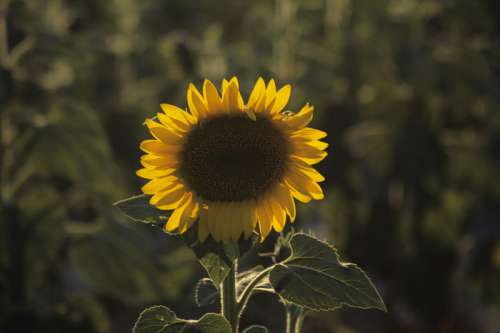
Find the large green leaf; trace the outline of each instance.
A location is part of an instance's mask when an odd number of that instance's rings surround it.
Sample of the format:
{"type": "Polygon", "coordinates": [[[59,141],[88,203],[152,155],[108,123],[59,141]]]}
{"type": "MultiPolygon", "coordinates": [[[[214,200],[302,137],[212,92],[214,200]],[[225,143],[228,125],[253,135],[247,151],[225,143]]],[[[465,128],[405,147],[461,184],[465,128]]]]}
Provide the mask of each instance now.
{"type": "Polygon", "coordinates": [[[163,225],[166,221],[167,217],[170,215],[169,211],[164,211],[160,210],[153,206],[149,202],[149,198],[145,195],[139,195],[121,200],[113,204],[117,207],[125,214],[130,218],[135,221],[146,223],[150,223],[159,225],[163,225]]]}
{"type": "Polygon", "coordinates": [[[386,311],[386,308],[379,294],[365,272],[355,264],[340,262],[337,252],[331,245],[304,234],[295,234],[290,242],[292,253],[289,258],[274,268],[270,274],[270,281],[274,289],[287,301],[315,310],[332,310],[342,305],[360,308],[374,308],[386,311]]]}
{"type": "Polygon", "coordinates": [[[151,302],[159,297],[160,288],[158,276],[169,272],[160,271],[154,260],[150,260],[154,250],[147,245],[137,245],[144,238],[138,238],[133,232],[119,228],[111,228],[91,236],[75,236],[72,245],[68,251],[69,257],[80,278],[94,290],[102,294],[111,296],[126,302],[151,302]]]}
{"type": "Polygon", "coordinates": [[[144,310],[140,315],[133,328],[133,333],[186,333],[190,332],[195,333],[231,333],[232,331],[230,325],[224,317],[218,314],[210,313],[206,314],[198,320],[186,320],[178,318],[172,310],[164,306],[154,306],[144,310]]]}

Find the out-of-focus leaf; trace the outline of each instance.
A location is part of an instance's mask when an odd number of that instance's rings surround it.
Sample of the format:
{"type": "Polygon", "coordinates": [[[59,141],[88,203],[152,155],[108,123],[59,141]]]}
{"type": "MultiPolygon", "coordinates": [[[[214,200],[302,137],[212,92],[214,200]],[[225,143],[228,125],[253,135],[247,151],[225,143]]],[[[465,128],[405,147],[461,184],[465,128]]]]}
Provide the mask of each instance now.
{"type": "Polygon", "coordinates": [[[162,273],[151,259],[151,251],[146,251],[144,247],[131,246],[135,240],[133,234],[128,234],[119,230],[113,230],[109,232],[102,232],[97,235],[78,238],[74,243],[69,252],[73,264],[83,281],[98,292],[115,297],[125,302],[151,301],[157,298],[160,287],[156,278],[162,273]]]}
{"type": "Polygon", "coordinates": [[[270,274],[270,281],[276,292],[288,301],[313,310],[333,310],[343,305],[360,308],[374,308],[387,311],[385,306],[378,292],[364,271],[355,264],[340,262],[337,252],[331,245],[304,234],[297,234],[292,237],[290,243],[292,250],[291,256],[272,270],[270,274]]]}
{"type": "Polygon", "coordinates": [[[146,223],[151,223],[161,225],[165,223],[166,219],[169,215],[168,211],[163,211],[158,209],[150,204],[148,196],[142,195],[139,195],[121,200],[113,204],[117,207],[126,215],[130,218],[135,221],[146,223]]]}

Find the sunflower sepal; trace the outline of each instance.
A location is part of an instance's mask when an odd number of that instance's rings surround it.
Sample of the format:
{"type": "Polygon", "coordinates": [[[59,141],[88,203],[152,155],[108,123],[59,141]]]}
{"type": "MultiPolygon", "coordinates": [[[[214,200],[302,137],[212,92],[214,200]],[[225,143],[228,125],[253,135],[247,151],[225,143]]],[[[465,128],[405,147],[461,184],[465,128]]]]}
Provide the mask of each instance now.
{"type": "Polygon", "coordinates": [[[178,333],[190,331],[194,331],[204,333],[233,333],[229,323],[222,315],[214,313],[207,313],[197,320],[187,320],[176,317],[178,316],[172,310],[165,306],[157,305],[148,308],[142,311],[133,328],[132,333],[160,333],[165,332],[178,333]]]}
{"type": "Polygon", "coordinates": [[[224,280],[228,274],[233,262],[245,256],[258,242],[259,237],[255,232],[246,240],[243,236],[236,242],[230,240],[222,242],[215,241],[211,236],[202,242],[199,240],[197,228],[191,228],[180,236],[184,242],[194,253],[200,263],[205,269],[209,277],[215,286],[219,286],[224,280]]]}

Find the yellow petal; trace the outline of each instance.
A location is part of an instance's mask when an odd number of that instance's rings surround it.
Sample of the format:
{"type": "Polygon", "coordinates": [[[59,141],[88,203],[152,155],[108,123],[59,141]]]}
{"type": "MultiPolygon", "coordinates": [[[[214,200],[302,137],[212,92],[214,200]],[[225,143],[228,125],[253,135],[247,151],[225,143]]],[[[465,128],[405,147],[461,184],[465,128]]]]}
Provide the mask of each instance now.
{"type": "Polygon", "coordinates": [[[266,86],[264,80],[260,77],[259,77],[249,97],[247,105],[250,108],[254,108],[256,104],[265,93],[266,86]]]}
{"type": "Polygon", "coordinates": [[[173,118],[169,117],[163,113],[157,113],[157,117],[161,124],[163,125],[171,131],[180,136],[182,136],[190,129],[191,125],[178,121],[173,118]]]}
{"type": "Polygon", "coordinates": [[[160,209],[169,210],[167,209],[172,209],[177,207],[178,203],[182,198],[185,193],[185,188],[183,184],[179,183],[165,191],[155,193],[150,199],[150,203],[160,209]]]}
{"type": "Polygon", "coordinates": [[[174,105],[163,103],[164,104],[160,104],[160,106],[164,113],[169,117],[190,125],[196,123],[196,119],[190,114],[182,109],[174,105]]]}
{"type": "Polygon", "coordinates": [[[321,174],[315,169],[303,161],[299,159],[291,157],[291,161],[292,159],[292,164],[291,168],[293,172],[302,174],[304,176],[316,182],[321,182],[325,180],[325,177],[321,174]]]}
{"type": "Polygon", "coordinates": [[[258,99],[255,104],[253,108],[255,113],[263,113],[267,110],[265,106],[266,102],[266,96],[265,91],[258,99]]]}
{"type": "Polygon", "coordinates": [[[158,192],[166,191],[167,190],[177,184],[178,184],[178,178],[173,176],[166,176],[168,177],[157,178],[150,181],[141,188],[142,192],[145,194],[152,195],[158,192]]]}
{"type": "Polygon", "coordinates": [[[290,177],[285,177],[284,180],[285,185],[289,188],[292,195],[298,200],[304,203],[311,201],[311,197],[307,190],[308,189],[303,188],[300,183],[298,184],[295,180],[290,177]]]}
{"type": "Polygon", "coordinates": [[[233,76],[229,82],[229,85],[232,81],[236,86],[237,92],[237,105],[238,105],[237,109],[242,110],[244,105],[244,102],[241,94],[239,88],[239,84],[238,80],[236,76],[233,76]]]}
{"type": "Polygon", "coordinates": [[[301,129],[305,127],[312,121],[313,117],[313,112],[314,108],[308,104],[306,104],[297,114],[287,117],[286,116],[283,120],[287,126],[296,130],[301,129]]]}
{"type": "Polygon", "coordinates": [[[276,85],[274,79],[271,79],[266,89],[266,98],[265,107],[268,109],[272,101],[274,101],[276,96],[276,85]]]}
{"type": "Polygon", "coordinates": [[[207,103],[208,111],[210,113],[216,113],[221,111],[222,109],[222,100],[216,88],[211,81],[207,80],[205,80],[203,88],[204,97],[207,103]]]}
{"type": "Polygon", "coordinates": [[[222,95],[224,95],[226,91],[229,84],[229,83],[230,82],[225,79],[223,79],[222,84],[222,95]]]}
{"type": "Polygon", "coordinates": [[[307,141],[318,140],[323,138],[327,136],[327,133],[323,131],[308,127],[292,132],[290,136],[294,140],[303,141],[307,141]]]}
{"type": "Polygon", "coordinates": [[[141,161],[145,162],[149,165],[156,168],[157,167],[164,167],[166,168],[171,167],[177,164],[178,162],[177,158],[176,158],[172,155],[167,155],[165,154],[161,156],[151,155],[145,155],[141,156],[141,161]]]}
{"type": "Polygon", "coordinates": [[[186,193],[180,202],[179,201],[179,206],[173,211],[164,227],[167,232],[171,232],[178,228],[179,225],[186,209],[190,204],[191,202],[191,193],[186,193]]]}
{"type": "Polygon", "coordinates": [[[275,191],[276,199],[285,210],[290,217],[291,222],[295,221],[296,213],[296,208],[295,203],[291,194],[289,190],[286,186],[282,184],[278,184],[275,191]]]}
{"type": "Polygon", "coordinates": [[[181,218],[178,228],[179,233],[182,234],[186,232],[192,225],[195,221],[198,216],[199,209],[199,205],[197,201],[195,199],[193,195],[191,198],[191,202],[186,208],[181,218]]]}
{"type": "Polygon", "coordinates": [[[324,198],[323,192],[320,186],[313,180],[307,175],[301,172],[299,168],[293,168],[289,173],[289,177],[297,184],[308,193],[312,198],[316,200],[320,200],[324,198]]]}
{"type": "Polygon", "coordinates": [[[274,218],[273,219],[273,229],[278,232],[279,232],[283,231],[286,221],[286,212],[277,201],[273,200],[269,200],[269,205],[272,209],[274,218]]]}
{"type": "Polygon", "coordinates": [[[231,220],[230,211],[227,203],[222,203],[219,208],[220,212],[218,216],[220,218],[217,222],[217,232],[221,241],[226,241],[230,239],[231,237],[231,220]]]}
{"type": "Polygon", "coordinates": [[[218,203],[217,215],[217,219],[216,223],[215,230],[217,237],[220,241],[224,241],[225,239],[225,234],[224,234],[227,228],[226,227],[226,209],[225,204],[221,203],[219,205],[218,203]]]}
{"type": "Polygon", "coordinates": [[[311,197],[316,200],[320,200],[324,198],[324,195],[320,186],[315,182],[308,179],[308,178],[291,172],[285,178],[289,184],[293,184],[293,188],[297,191],[304,195],[311,197]]]}
{"type": "Polygon", "coordinates": [[[155,170],[150,169],[146,168],[143,168],[136,171],[136,175],[142,178],[148,179],[152,179],[167,176],[173,173],[176,169],[177,168],[171,168],[155,170]]]}
{"type": "Polygon", "coordinates": [[[179,144],[182,142],[182,138],[166,128],[166,127],[150,119],[146,119],[145,123],[148,128],[153,136],[157,139],[166,144],[179,144]]]}
{"type": "Polygon", "coordinates": [[[276,93],[275,102],[271,111],[272,114],[277,113],[283,110],[283,109],[288,103],[291,93],[291,85],[288,84],[283,87],[276,93]]]}
{"type": "Polygon", "coordinates": [[[327,156],[327,152],[306,144],[294,144],[292,148],[291,154],[293,158],[295,156],[302,160],[308,164],[313,164],[317,163],[322,160],[327,156]]]}
{"type": "Polygon", "coordinates": [[[234,81],[230,81],[223,95],[223,107],[226,112],[234,112],[239,110],[238,95],[238,89],[236,84],[234,81]]]}
{"type": "Polygon", "coordinates": [[[195,115],[199,118],[205,118],[208,114],[208,112],[206,104],[204,99],[200,93],[197,89],[193,84],[190,84],[188,90],[187,98],[188,104],[189,109],[193,115],[195,115]]]}
{"type": "Polygon", "coordinates": [[[307,141],[303,143],[305,144],[318,149],[320,150],[324,150],[328,147],[328,143],[321,141],[307,141]]]}
{"type": "Polygon", "coordinates": [[[166,144],[158,140],[143,140],[140,145],[140,149],[147,153],[150,153],[158,155],[169,153],[177,152],[181,150],[181,146],[179,145],[166,144]]]}
{"type": "Polygon", "coordinates": [[[260,234],[261,241],[265,239],[271,230],[272,226],[272,213],[269,212],[267,205],[267,201],[266,200],[262,200],[258,203],[257,210],[257,214],[259,226],[260,234]]]}
{"type": "Polygon", "coordinates": [[[239,91],[239,84],[238,80],[236,76],[234,76],[230,79],[229,83],[233,82],[236,86],[239,91]]]}
{"type": "Polygon", "coordinates": [[[233,203],[228,205],[228,213],[230,221],[229,222],[231,226],[231,239],[234,241],[238,241],[239,238],[243,230],[242,221],[242,211],[241,207],[242,205],[238,203],[233,203]]]}

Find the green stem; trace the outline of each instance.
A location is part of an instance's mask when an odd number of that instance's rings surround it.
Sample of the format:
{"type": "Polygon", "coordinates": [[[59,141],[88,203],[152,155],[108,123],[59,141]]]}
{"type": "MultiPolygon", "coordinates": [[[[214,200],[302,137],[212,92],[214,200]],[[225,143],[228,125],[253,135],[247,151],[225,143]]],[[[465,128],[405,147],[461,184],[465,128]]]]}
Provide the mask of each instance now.
{"type": "Polygon", "coordinates": [[[292,330],[292,313],[291,308],[290,306],[286,306],[286,333],[293,333],[292,330]]]}
{"type": "Polygon", "coordinates": [[[302,330],[303,322],[305,315],[304,317],[304,313],[303,309],[301,309],[297,312],[299,313],[294,318],[293,326],[294,324],[294,333],[300,333],[302,330]]]}
{"type": "Polygon", "coordinates": [[[234,333],[238,333],[239,320],[238,311],[236,289],[237,262],[237,260],[234,260],[227,276],[221,284],[220,288],[221,296],[221,312],[224,317],[228,320],[231,326],[234,333]]]}
{"type": "Polygon", "coordinates": [[[300,333],[302,329],[302,327],[304,316],[304,312],[303,308],[300,307],[292,304],[287,304],[286,306],[285,304],[286,312],[286,333],[300,333]]]}
{"type": "Polygon", "coordinates": [[[242,293],[238,300],[237,309],[238,317],[242,317],[241,316],[251,296],[254,289],[258,284],[260,282],[266,277],[269,271],[273,268],[274,268],[274,265],[273,265],[261,271],[246,287],[242,293]]]}

